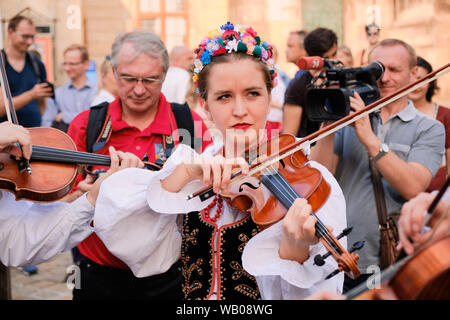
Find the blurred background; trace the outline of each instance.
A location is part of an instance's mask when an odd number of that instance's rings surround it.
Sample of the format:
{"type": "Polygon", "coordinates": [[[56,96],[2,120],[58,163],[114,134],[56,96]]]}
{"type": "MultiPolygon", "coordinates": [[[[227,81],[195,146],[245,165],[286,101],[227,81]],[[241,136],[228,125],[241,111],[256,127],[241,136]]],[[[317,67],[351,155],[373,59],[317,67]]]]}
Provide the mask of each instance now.
{"type": "MultiPolygon", "coordinates": [[[[167,45],[169,52],[172,47],[183,44],[195,49],[204,34],[229,21],[236,24],[250,25],[268,42],[275,45],[279,53],[278,64],[291,78],[297,70],[295,65],[286,61],[285,52],[287,39],[291,31],[303,29],[310,31],[319,26],[333,29],[339,37],[339,45],[345,45],[350,48],[355,58],[367,44],[365,26],[371,22],[380,25],[380,39],[389,38],[399,38],[411,44],[419,55],[430,61],[435,69],[449,62],[450,42],[450,34],[445,31],[450,30],[450,0],[213,0],[32,0],[1,0],[0,5],[0,46],[5,47],[7,25],[10,18],[19,13],[29,17],[36,23],[38,33],[34,46],[40,53],[47,69],[48,78],[58,86],[68,81],[61,65],[63,50],[72,43],[80,43],[87,47],[92,61],[88,74],[90,78],[95,80],[99,65],[105,56],[109,54],[111,45],[117,33],[141,28],[150,30],[158,34],[167,45]]],[[[450,105],[450,82],[447,76],[438,81],[440,89],[435,100],[445,105],[450,105]]]]}

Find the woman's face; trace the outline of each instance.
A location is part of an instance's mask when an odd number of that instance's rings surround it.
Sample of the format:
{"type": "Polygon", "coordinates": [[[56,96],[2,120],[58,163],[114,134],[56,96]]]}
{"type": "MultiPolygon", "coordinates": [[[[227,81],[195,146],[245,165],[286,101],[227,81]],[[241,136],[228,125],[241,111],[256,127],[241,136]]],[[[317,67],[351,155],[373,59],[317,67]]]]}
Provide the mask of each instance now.
{"type": "Polygon", "coordinates": [[[219,63],[212,66],[209,73],[208,84],[208,90],[204,108],[209,112],[216,127],[223,134],[225,149],[229,157],[241,156],[243,151],[250,146],[255,145],[264,134],[265,130],[266,120],[269,110],[271,96],[267,89],[264,79],[264,75],[258,63],[248,59],[242,59],[224,63],[219,63]]]}
{"type": "Polygon", "coordinates": [[[375,27],[370,27],[368,31],[366,33],[367,39],[370,45],[375,45],[378,43],[379,37],[379,30],[375,27]]]}
{"type": "MultiPolygon", "coordinates": [[[[412,100],[412,101],[416,101],[424,98],[426,95],[427,89],[428,91],[429,84],[424,86],[423,86],[415,90],[408,95],[408,98],[412,100]]],[[[422,78],[428,74],[428,72],[425,68],[418,66],[415,79],[411,79],[414,81],[418,80],[422,78]]]]}

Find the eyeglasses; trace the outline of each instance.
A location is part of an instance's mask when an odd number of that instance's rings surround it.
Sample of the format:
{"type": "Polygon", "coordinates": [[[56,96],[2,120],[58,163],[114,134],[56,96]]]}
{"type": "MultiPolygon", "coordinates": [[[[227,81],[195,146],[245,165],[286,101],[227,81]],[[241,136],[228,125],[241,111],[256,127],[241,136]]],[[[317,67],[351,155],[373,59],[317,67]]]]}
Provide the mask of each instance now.
{"type": "Polygon", "coordinates": [[[379,32],[375,32],[373,33],[367,32],[367,35],[370,36],[375,36],[379,34],[379,32]]]}
{"type": "Polygon", "coordinates": [[[163,81],[158,76],[157,78],[151,77],[142,77],[142,78],[125,75],[119,75],[116,70],[114,72],[116,76],[122,84],[124,86],[132,87],[136,86],[139,81],[141,81],[142,85],[147,88],[155,87],[163,81]]]}
{"type": "Polygon", "coordinates": [[[32,35],[24,34],[23,33],[19,31],[15,31],[17,34],[21,36],[24,40],[29,40],[27,39],[34,40],[35,36],[36,35],[32,35]]]}
{"type": "Polygon", "coordinates": [[[79,61],[81,62],[63,62],[62,65],[63,67],[68,66],[72,67],[80,64],[84,63],[84,61],[79,61]]]}

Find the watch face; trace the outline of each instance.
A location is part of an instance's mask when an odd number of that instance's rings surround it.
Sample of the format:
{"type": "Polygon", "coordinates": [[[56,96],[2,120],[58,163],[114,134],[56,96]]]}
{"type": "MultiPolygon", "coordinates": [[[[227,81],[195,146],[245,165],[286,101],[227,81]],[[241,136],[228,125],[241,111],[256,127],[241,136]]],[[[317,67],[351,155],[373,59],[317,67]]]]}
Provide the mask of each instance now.
{"type": "Polygon", "coordinates": [[[387,144],[383,143],[380,145],[380,151],[384,153],[387,153],[389,150],[389,148],[387,144]]]}

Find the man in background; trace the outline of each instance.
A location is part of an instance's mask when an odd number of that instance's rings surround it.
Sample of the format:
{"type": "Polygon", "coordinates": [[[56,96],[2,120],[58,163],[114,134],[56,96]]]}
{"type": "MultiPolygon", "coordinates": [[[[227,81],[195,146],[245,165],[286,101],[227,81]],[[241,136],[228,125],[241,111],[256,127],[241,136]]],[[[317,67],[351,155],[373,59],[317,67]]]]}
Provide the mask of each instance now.
{"type": "MultiPolygon", "coordinates": [[[[386,219],[396,217],[406,201],[415,197],[421,192],[425,191],[440,166],[444,151],[445,131],[442,124],[418,111],[411,100],[404,96],[382,107],[379,112],[375,112],[356,121],[353,125],[344,127],[316,143],[311,150],[310,157],[326,166],[335,176],[345,196],[347,212],[347,224],[355,228],[348,237],[348,243],[352,244],[357,241],[365,241],[364,250],[360,250],[358,264],[362,272],[361,276],[354,280],[346,276],[344,282],[344,293],[369,277],[373,266],[385,267],[383,262],[380,247],[381,231],[387,229],[388,225],[379,221],[375,195],[377,194],[386,207],[386,219]],[[383,192],[374,192],[373,177],[371,166],[379,173],[383,192]]],[[[377,82],[381,98],[387,97],[409,84],[416,78],[417,62],[415,51],[410,45],[399,39],[384,39],[369,53],[369,64],[377,60],[385,66],[385,73],[377,82]]],[[[352,110],[359,111],[365,107],[362,98],[356,93],[349,99],[352,110]]]]}
{"type": "MultiPolygon", "coordinates": [[[[7,27],[9,43],[9,47],[1,51],[12,96],[12,102],[17,114],[19,124],[25,127],[36,127],[40,126],[43,112],[45,107],[45,98],[49,97],[53,95],[53,89],[46,83],[47,77],[45,67],[39,58],[28,52],[29,47],[33,44],[36,32],[34,22],[30,19],[20,15],[12,18],[7,27]]],[[[5,108],[1,92],[0,93],[0,123],[7,120],[5,108]]]]}
{"type": "MultiPolygon", "coordinates": [[[[318,130],[321,122],[313,122],[308,119],[304,110],[306,103],[306,96],[307,88],[314,76],[318,75],[322,71],[318,70],[304,70],[305,72],[299,77],[293,79],[290,84],[286,92],[284,104],[283,123],[283,133],[291,134],[297,137],[304,137],[318,130]]],[[[317,28],[309,33],[305,38],[304,45],[307,56],[318,56],[330,59],[334,59],[337,51],[337,36],[334,31],[326,28],[317,28]]]]}
{"type": "Polygon", "coordinates": [[[86,72],[89,67],[89,57],[87,49],[83,46],[75,44],[65,49],[64,54],[64,63],[63,61],[64,70],[69,78],[69,82],[65,85],[55,90],[55,98],[48,99],[46,109],[42,121],[42,126],[54,127],[66,132],[70,123],[75,116],[81,112],[90,108],[93,99],[97,93],[97,85],[89,81],[87,77],[86,72]]]}
{"type": "Polygon", "coordinates": [[[170,66],[169,68],[162,86],[162,92],[168,101],[176,103],[183,104],[186,102],[186,96],[191,85],[191,77],[190,70],[194,60],[194,55],[192,50],[184,46],[175,46],[170,53],[170,66]]]}
{"type": "MultiPolygon", "coordinates": [[[[287,40],[285,54],[286,52],[286,58],[287,62],[292,63],[297,66],[297,61],[307,55],[306,51],[304,47],[304,40],[308,33],[302,29],[297,31],[292,31],[289,35],[287,40]]],[[[295,78],[299,77],[306,71],[302,70],[298,70],[294,77],[295,78]]]]}

